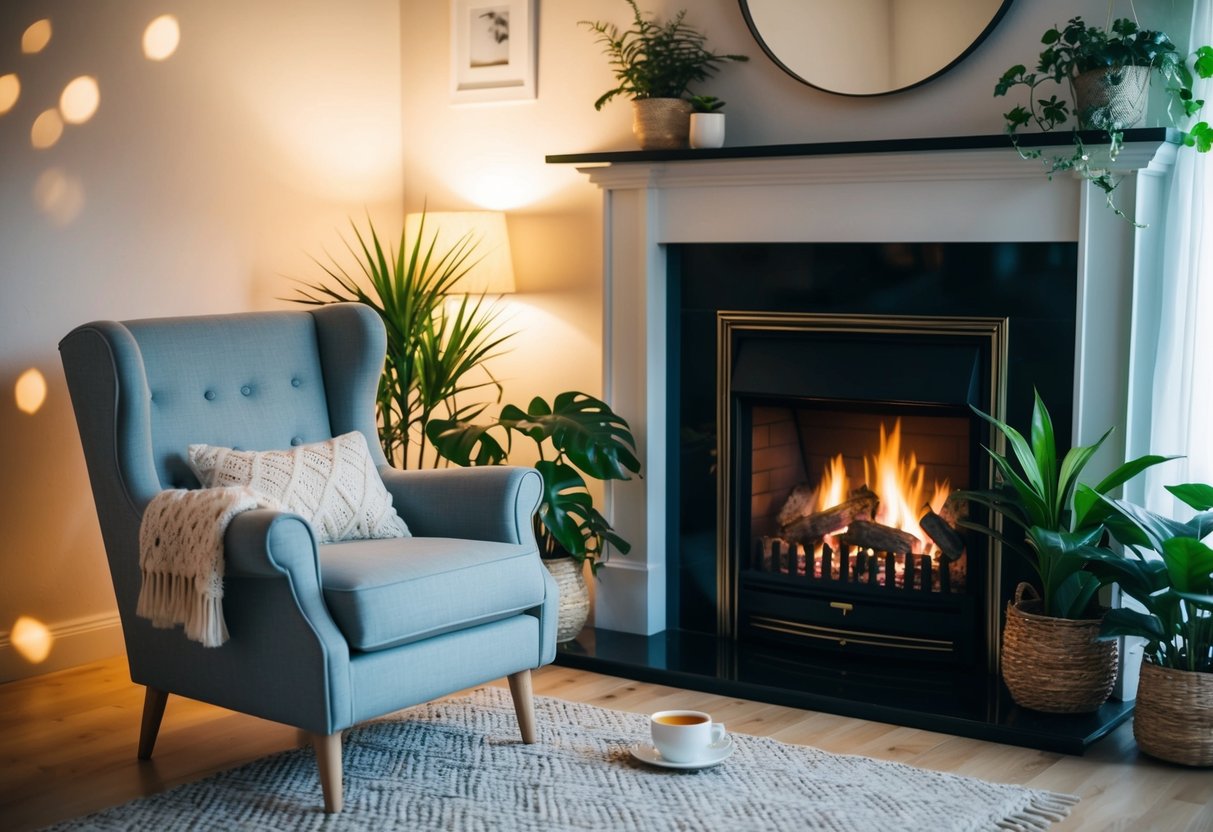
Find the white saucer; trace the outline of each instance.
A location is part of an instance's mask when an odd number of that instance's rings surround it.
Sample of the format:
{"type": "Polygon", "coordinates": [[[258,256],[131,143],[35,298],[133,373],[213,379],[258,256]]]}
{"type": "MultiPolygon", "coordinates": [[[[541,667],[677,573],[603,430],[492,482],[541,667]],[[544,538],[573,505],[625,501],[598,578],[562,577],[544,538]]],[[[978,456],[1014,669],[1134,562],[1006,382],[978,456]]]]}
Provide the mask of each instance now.
{"type": "Polygon", "coordinates": [[[735,751],[731,735],[726,735],[723,739],[709,746],[707,755],[702,759],[690,762],[672,762],[662,757],[660,753],[652,744],[645,742],[637,743],[629,749],[633,757],[645,763],[671,769],[691,770],[707,768],[717,765],[727,759],[735,751]]]}

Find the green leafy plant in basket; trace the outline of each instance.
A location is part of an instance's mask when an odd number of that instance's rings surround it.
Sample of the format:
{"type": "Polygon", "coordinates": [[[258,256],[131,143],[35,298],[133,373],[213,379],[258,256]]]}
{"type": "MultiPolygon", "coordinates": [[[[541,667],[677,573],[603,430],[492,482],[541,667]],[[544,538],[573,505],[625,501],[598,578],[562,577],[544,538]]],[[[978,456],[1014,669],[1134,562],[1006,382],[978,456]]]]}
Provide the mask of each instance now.
{"type": "Polygon", "coordinates": [[[1137,636],[1146,640],[1145,656],[1157,665],[1178,670],[1213,673],[1213,548],[1203,542],[1213,531],[1213,486],[1192,483],[1165,487],[1178,499],[1199,513],[1184,523],[1158,514],[1125,500],[1106,500],[1116,511],[1106,522],[1113,535],[1125,548],[1127,556],[1101,555],[1094,568],[1106,579],[1115,581],[1125,593],[1143,607],[1144,611],[1126,608],[1112,610],[1104,617],[1102,636],[1137,636]]]}
{"type": "Polygon", "coordinates": [[[630,544],[616,533],[604,515],[595,508],[585,477],[601,480],[627,480],[641,471],[634,438],[627,422],[602,401],[581,392],[559,393],[550,404],[539,396],[533,399],[526,410],[506,404],[497,419],[479,425],[453,419],[430,421],[426,435],[441,455],[459,465],[501,464],[507,458],[514,436],[525,436],[534,442],[540,459],[534,465],[543,478],[544,489],[535,523],[541,556],[549,558],[571,556],[580,563],[588,560],[596,574],[607,543],[624,555],[630,550],[630,544]]]}
{"type": "Polygon", "coordinates": [[[1004,548],[1022,557],[1038,575],[1045,614],[1054,618],[1077,619],[1089,617],[1101,579],[1087,568],[1089,562],[1112,552],[1100,544],[1112,509],[1100,498],[1146,469],[1171,458],[1151,454],[1123,463],[1093,487],[1078,482],[1082,472],[1112,432],[1110,428],[1093,445],[1074,447],[1060,459],[1051,416],[1037,393],[1028,438],[1004,422],[973,408],[976,413],[1002,433],[1011,449],[1010,456],[986,448],[1001,481],[995,489],[962,491],[960,496],[985,507],[1005,521],[1002,529],[966,520],[961,524],[1000,540],[1004,548]]]}
{"type": "Polygon", "coordinates": [[[365,233],[351,220],[354,242],[341,238],[359,266],[353,273],[330,255],[329,262],[315,261],[333,282],[304,283],[292,301],[313,305],[352,301],[369,305],[382,318],[387,334],[387,352],[377,394],[380,441],[387,459],[402,468],[440,462],[437,454],[427,459],[425,439],[427,425],[437,417],[457,420],[474,419],[488,406],[483,403],[460,403],[461,398],[495,390],[498,402],[503,388],[487,368],[487,362],[503,352],[504,343],[514,334],[500,332],[500,307],[484,297],[463,295],[448,301],[458,280],[479,261],[474,255],[478,242],[471,233],[462,237],[444,251],[437,250],[437,233],[426,242],[425,217],[423,212],[415,240],[408,241],[402,228],[398,245],[384,244],[369,217],[365,233]],[[410,446],[416,447],[415,457],[410,461],[410,446]]]}
{"type": "MultiPolygon", "coordinates": [[[[1027,101],[1004,114],[1007,133],[1022,157],[1044,160],[1047,176],[1071,170],[1103,191],[1109,207],[1125,220],[1129,218],[1113,201],[1118,182],[1109,169],[1122,148],[1125,129],[1133,126],[1143,113],[1152,74],[1161,78],[1169,95],[1168,116],[1177,127],[1198,114],[1205,102],[1194,95],[1194,79],[1213,77],[1213,47],[1201,45],[1185,58],[1165,32],[1141,27],[1134,19],[1114,19],[1107,28],[1087,24],[1081,17],[1074,17],[1063,27],[1052,26],[1040,39],[1044,47],[1033,72],[1021,64],[1010,67],[998,80],[993,95],[1002,97],[1018,86],[1026,87],[1027,101]],[[1046,155],[1045,151],[1021,147],[1018,131],[1031,125],[1046,133],[1071,123],[1073,117],[1071,152],[1046,155]],[[1097,152],[1087,146],[1079,130],[1102,130],[1107,138],[1108,150],[1097,152]],[[1046,93],[1052,85],[1065,83],[1069,88],[1071,101],[1046,93]],[[1088,91],[1097,91],[1098,101],[1087,102],[1088,91]],[[1136,99],[1139,107],[1123,106],[1118,103],[1136,99]]],[[[1202,153],[1213,147],[1213,128],[1203,120],[1188,127],[1182,142],[1202,153]]]]}

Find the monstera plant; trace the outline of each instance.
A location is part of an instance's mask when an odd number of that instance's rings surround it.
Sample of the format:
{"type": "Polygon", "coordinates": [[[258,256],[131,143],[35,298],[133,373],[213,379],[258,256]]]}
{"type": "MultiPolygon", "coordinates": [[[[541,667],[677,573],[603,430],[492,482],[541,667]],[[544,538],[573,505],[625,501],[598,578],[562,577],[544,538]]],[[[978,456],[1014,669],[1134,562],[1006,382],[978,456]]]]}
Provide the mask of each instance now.
{"type": "Polygon", "coordinates": [[[585,478],[625,481],[641,471],[634,439],[628,423],[601,400],[576,391],[559,393],[550,404],[539,396],[533,399],[525,411],[515,405],[505,404],[498,419],[485,423],[469,423],[451,419],[430,421],[426,436],[441,455],[459,466],[497,464],[506,461],[514,436],[525,436],[534,442],[540,458],[534,465],[543,478],[544,490],[535,522],[540,551],[545,558],[570,556],[579,563],[588,560],[596,573],[606,544],[625,555],[631,545],[616,533],[604,515],[595,506],[585,478]]]}

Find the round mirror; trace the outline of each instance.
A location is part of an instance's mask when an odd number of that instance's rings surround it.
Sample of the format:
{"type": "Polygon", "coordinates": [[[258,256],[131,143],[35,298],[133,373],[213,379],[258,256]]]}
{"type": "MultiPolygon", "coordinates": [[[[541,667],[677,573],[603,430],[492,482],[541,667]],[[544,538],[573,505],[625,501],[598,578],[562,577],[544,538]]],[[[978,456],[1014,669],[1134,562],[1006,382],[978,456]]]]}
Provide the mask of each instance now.
{"type": "Polygon", "coordinates": [[[973,51],[1002,17],[1012,0],[825,0],[740,0],[741,10],[758,44],[780,68],[804,83],[827,92],[855,96],[880,95],[912,88],[940,75],[973,51]]]}

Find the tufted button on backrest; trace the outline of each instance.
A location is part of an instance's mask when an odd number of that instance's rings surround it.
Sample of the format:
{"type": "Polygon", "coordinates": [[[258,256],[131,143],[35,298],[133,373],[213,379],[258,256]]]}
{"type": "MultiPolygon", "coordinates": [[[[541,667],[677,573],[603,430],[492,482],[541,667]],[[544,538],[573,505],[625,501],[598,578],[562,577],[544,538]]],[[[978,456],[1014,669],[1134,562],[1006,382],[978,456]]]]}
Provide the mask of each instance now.
{"type": "Polygon", "coordinates": [[[309,312],[277,313],[134,321],[126,324],[140,346],[149,389],[157,391],[150,408],[153,455],[163,487],[197,487],[197,481],[185,460],[189,444],[209,444],[257,450],[279,449],[332,437],[314,318],[309,312]]]}

